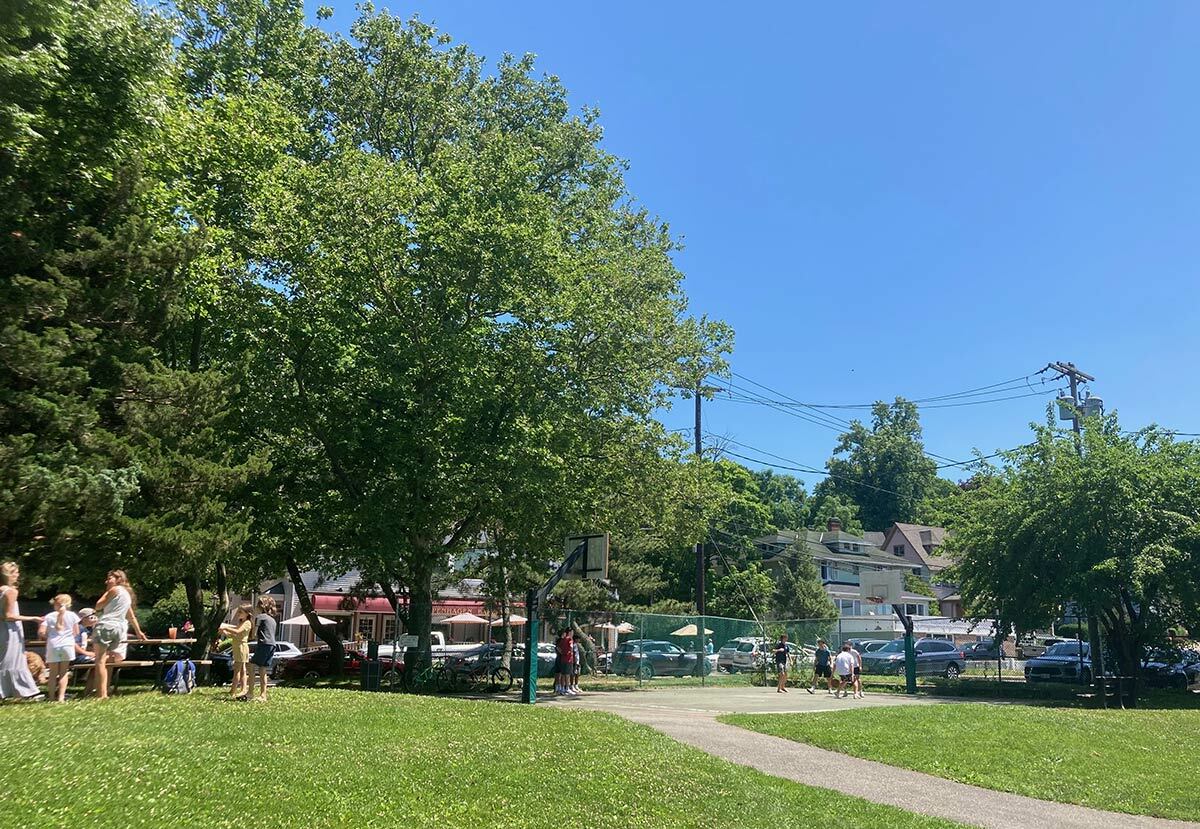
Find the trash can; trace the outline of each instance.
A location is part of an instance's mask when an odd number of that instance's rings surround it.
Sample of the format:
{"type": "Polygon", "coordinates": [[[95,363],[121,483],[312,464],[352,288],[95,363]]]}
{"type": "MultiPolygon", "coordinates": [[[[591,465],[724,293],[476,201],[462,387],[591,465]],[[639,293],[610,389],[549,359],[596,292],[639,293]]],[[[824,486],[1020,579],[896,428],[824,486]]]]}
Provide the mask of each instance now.
{"type": "Polygon", "coordinates": [[[361,690],[366,691],[380,691],[381,664],[380,661],[376,660],[365,660],[361,666],[361,690]]]}

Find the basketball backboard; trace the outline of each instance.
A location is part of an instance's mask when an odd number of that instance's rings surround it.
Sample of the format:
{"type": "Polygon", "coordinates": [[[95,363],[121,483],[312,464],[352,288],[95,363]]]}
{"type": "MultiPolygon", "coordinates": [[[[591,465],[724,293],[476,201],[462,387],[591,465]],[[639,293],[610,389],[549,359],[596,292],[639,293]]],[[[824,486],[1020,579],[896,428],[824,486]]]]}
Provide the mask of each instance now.
{"type": "Polygon", "coordinates": [[[876,571],[860,571],[860,598],[864,601],[868,601],[881,604],[899,603],[903,589],[903,571],[895,569],[876,571]]]}
{"type": "Polygon", "coordinates": [[[605,533],[593,533],[568,536],[564,546],[564,554],[568,558],[582,545],[582,553],[563,576],[564,579],[585,580],[603,580],[607,578],[609,551],[609,535],[605,533]]]}

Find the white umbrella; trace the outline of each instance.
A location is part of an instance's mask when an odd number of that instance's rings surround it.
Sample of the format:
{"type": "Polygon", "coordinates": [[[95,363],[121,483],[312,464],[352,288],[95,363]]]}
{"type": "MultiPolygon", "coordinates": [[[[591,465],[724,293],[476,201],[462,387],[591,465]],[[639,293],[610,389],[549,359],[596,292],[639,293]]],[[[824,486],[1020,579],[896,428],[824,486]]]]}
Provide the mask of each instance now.
{"type": "MultiPolygon", "coordinates": [[[[680,628],[672,632],[670,635],[675,636],[697,636],[697,626],[693,623],[680,628]]],[[[710,635],[714,632],[707,628],[703,631],[706,635],[710,635]]]]}
{"type": "Polygon", "coordinates": [[[606,630],[618,630],[618,626],[612,623],[607,622],[603,623],[597,623],[592,626],[606,630]]]}
{"type": "Polygon", "coordinates": [[[620,633],[630,633],[636,630],[635,626],[627,622],[623,622],[617,625],[616,630],[620,633]]]}
{"type": "MultiPolygon", "coordinates": [[[[528,621],[527,618],[519,615],[511,615],[509,618],[509,626],[515,626],[524,624],[528,621]]],[[[504,623],[502,618],[497,618],[491,622],[491,626],[496,627],[503,626],[504,623]]]]}
{"type": "MultiPolygon", "coordinates": [[[[298,625],[303,624],[310,624],[308,618],[302,614],[285,620],[280,624],[285,625],[294,624],[298,625]]],[[[319,615],[317,618],[319,624],[324,625],[333,625],[337,623],[335,621],[319,615]]]]}
{"type": "Polygon", "coordinates": [[[488,624],[488,620],[470,612],[464,612],[442,620],[437,624],[488,624]]]}

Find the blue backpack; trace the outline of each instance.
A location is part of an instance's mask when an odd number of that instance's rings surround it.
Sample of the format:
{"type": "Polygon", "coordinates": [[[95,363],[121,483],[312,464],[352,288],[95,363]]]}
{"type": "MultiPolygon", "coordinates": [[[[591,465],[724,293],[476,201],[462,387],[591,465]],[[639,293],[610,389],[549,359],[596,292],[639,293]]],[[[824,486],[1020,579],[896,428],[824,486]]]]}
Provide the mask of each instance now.
{"type": "Polygon", "coordinates": [[[165,694],[186,694],[192,692],[196,686],[195,673],[195,664],[189,659],[180,659],[169,668],[163,678],[162,689],[165,694]]]}

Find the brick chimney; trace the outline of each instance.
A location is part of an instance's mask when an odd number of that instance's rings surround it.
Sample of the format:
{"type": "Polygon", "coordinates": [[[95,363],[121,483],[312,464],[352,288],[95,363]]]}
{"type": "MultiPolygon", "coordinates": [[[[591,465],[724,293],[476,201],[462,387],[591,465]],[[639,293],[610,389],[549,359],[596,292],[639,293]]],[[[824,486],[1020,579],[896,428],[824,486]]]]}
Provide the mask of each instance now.
{"type": "Polygon", "coordinates": [[[827,524],[827,530],[830,532],[840,532],[842,526],[839,518],[829,518],[827,524]]]}

